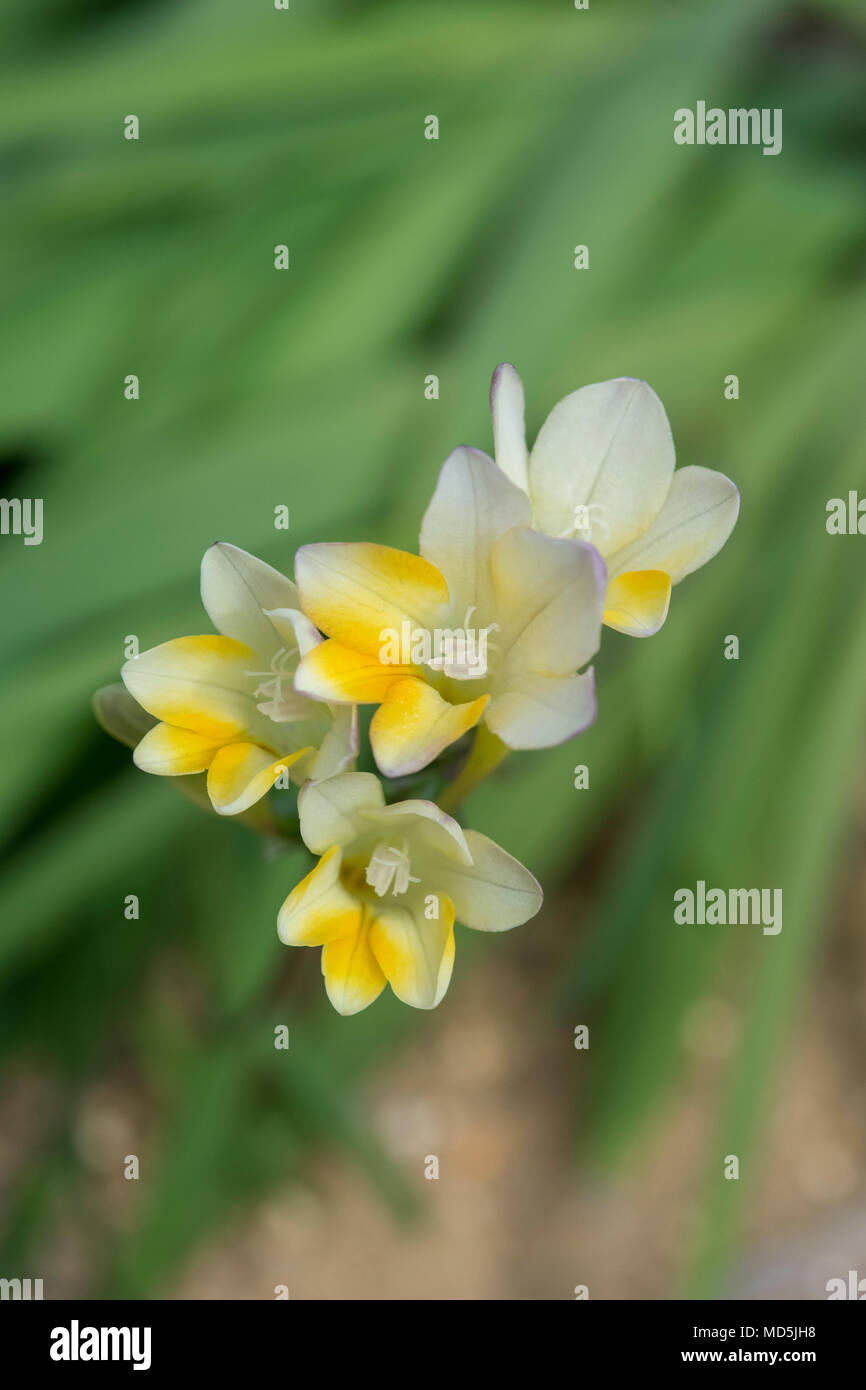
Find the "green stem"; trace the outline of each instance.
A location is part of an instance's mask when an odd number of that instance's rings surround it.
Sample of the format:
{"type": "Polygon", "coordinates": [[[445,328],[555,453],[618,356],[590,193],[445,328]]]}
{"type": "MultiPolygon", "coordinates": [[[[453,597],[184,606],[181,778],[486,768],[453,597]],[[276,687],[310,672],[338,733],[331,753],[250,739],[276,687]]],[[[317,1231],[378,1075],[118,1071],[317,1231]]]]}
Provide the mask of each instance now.
{"type": "Polygon", "coordinates": [[[483,722],[478,728],[471,750],[460,774],[443,792],[437,800],[440,808],[450,813],[496,769],[508,754],[509,749],[483,722]]]}

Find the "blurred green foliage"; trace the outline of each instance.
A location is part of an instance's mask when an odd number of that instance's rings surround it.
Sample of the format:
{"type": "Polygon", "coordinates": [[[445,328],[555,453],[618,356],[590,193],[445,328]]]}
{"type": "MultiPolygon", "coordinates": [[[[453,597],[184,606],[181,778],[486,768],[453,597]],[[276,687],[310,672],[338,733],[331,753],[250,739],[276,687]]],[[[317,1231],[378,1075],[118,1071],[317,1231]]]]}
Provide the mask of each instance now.
{"type": "Polygon", "coordinates": [[[714,980],[734,979],[745,1019],[709,1164],[699,1240],[683,1257],[682,1289],[693,1295],[717,1291],[745,1213],[771,1081],[845,870],[845,820],[862,760],[865,655],[863,539],[825,534],[825,502],[866,483],[863,83],[866,41],[855,3],[624,4],[577,12],[564,0],[347,3],[293,0],[289,13],[235,0],[49,0],[35,8],[0,0],[3,332],[0,344],[0,461],[3,495],[45,498],[43,546],[2,538],[0,1041],[5,1069],[33,1057],[56,1078],[59,1099],[37,1152],[7,1198],[4,1264],[23,1270],[63,1198],[93,1202],[73,1119],[92,1079],[119,1071],[142,1086],[158,1119],[158,1147],[130,1237],[90,1210],[95,1295],[159,1294],[196,1241],[251,1196],[302,1174],[315,1146],[342,1146],[399,1213],[412,1211],[412,1196],[367,1129],[355,1095],[363,1072],[429,1021],[384,999],[358,1018],[339,1020],[323,1002],[313,954],[286,952],[275,939],[276,908],[303,868],[297,854],[267,859],[252,832],[207,816],[164,784],[141,775],[92,722],[90,694],[117,675],[127,633],[147,646],[206,626],[197,599],[198,560],[209,542],[226,538],[288,569],[295,546],[314,539],[374,539],[412,547],[441,460],[460,441],[490,448],[486,390],[495,363],[512,359],[526,380],[530,437],[556,399],[580,384],[622,374],[647,378],[667,405],[681,462],[723,469],[742,489],[742,518],[724,553],[675,593],[668,624],[650,643],[604,634],[598,724],[577,744],[514,759],[468,803],[468,819],[528,862],[550,891],[566,874],[593,875],[588,916],[573,923],[572,964],[538,994],[539,1018],[561,1013],[564,1035],[590,1017],[593,1106],[581,1125],[579,1156],[606,1166],[629,1159],[683,1063],[683,1022],[714,980]],[[672,893],[697,881],[784,888],[782,935],[672,926],[672,893]],[[784,150],[680,148],[672,140],[674,108],[707,103],[784,108],[784,150]],[[721,1154],[740,1154],[743,1182],[719,1182],[721,1154]],[[290,549],[272,523],[277,504],[291,508],[290,549]],[[591,792],[572,789],[575,763],[591,766],[591,792]],[[291,1024],[291,1050],[273,1051],[276,1022],[291,1024]],[[274,245],[291,247],[291,271],[273,270],[274,245]],[[590,245],[591,269],[572,269],[574,244],[590,245]],[[126,894],[141,896],[141,921],[123,920],[126,894]],[[141,401],[124,400],[123,377],[140,375],[141,401]],[[142,121],[138,143],[121,138],[127,113],[142,121]],[[726,634],[740,636],[740,661],[722,659],[726,634]],[[426,114],[440,117],[439,142],[422,138],[426,114]],[[740,376],[740,400],[723,399],[726,374],[740,376]],[[441,399],[424,399],[427,374],[440,376],[441,399]]]}

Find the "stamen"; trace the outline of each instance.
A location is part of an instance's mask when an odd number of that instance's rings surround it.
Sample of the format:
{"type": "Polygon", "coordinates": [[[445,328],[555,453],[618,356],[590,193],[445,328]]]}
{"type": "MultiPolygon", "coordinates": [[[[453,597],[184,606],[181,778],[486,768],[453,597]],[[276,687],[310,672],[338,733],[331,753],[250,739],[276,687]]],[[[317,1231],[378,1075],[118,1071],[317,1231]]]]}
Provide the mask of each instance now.
{"type": "Polygon", "coordinates": [[[305,697],[296,695],[292,683],[292,672],[285,668],[297,652],[297,648],[281,647],[272,658],[269,669],[265,671],[244,671],[248,677],[264,677],[255,689],[253,698],[260,702],[257,706],[260,712],[278,723],[305,717],[307,703],[305,697]],[[291,689],[284,695],[283,682],[290,682],[291,689]]]}
{"type": "Polygon", "coordinates": [[[367,884],[373,888],[377,896],[384,897],[390,888],[394,896],[407,893],[410,883],[420,883],[420,878],[410,875],[411,864],[409,856],[404,849],[388,846],[383,842],[376,846],[366,869],[365,874],[367,884]]]}

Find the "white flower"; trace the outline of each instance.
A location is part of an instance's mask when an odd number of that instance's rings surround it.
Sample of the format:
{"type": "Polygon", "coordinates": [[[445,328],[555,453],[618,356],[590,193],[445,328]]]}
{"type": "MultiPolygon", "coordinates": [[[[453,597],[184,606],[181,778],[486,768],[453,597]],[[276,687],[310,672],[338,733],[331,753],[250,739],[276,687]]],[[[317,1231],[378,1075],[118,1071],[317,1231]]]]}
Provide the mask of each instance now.
{"type": "Polygon", "coordinates": [[[305,545],[296,555],[296,576],[303,610],[330,639],[305,654],[296,675],[296,689],[317,699],[378,704],[369,736],[378,767],[386,776],[417,772],[482,718],[495,736],[509,748],[539,748],[559,743],[585,729],[596,715],[593,671],[581,671],[600,645],[604,565],[593,546],[544,536],[532,529],[529,499],[482,452],[460,447],[445,462],[421,527],[420,557],[373,543],[305,545]],[[449,632],[458,636],[444,645],[430,636],[449,632]],[[411,639],[399,645],[393,635],[405,630],[411,639]],[[475,627],[469,636],[464,628],[468,613],[475,627]],[[387,656],[389,646],[402,647],[396,658],[387,656]]]}
{"type": "Polygon", "coordinates": [[[358,748],[357,711],[345,705],[333,710],[294,691],[293,676],[301,657],[322,642],[319,634],[300,610],[296,585],[271,567],[233,545],[218,543],[208,549],[201,563],[202,604],[221,635],[192,636],[168,641],[126,662],[121,674],[127,689],[142,708],[161,721],[140,739],[133,758],[143,771],[170,776],[207,772],[207,789],[214,809],[225,815],[241,813],[261,798],[284,773],[298,784],[308,777],[327,777],[352,765],[358,748]]]}
{"type": "Polygon", "coordinates": [[[514,367],[507,363],[496,368],[490,390],[496,460],[503,473],[531,499],[534,527],[552,536],[578,538],[596,545],[607,563],[608,579],[604,623],[623,632],[642,637],[656,632],[666,618],[671,586],[708,561],[724,545],[737,519],[740,495],[732,482],[721,473],[693,465],[675,471],[675,451],[669,423],[659,398],[645,382],[624,377],[584,387],[561,399],[544,421],[530,455],[525,442],[523,385],[514,367]]]}
{"type": "Polygon", "coordinates": [[[454,921],[481,931],[505,931],[534,917],[542,902],[541,888],[528,870],[488,838],[471,830],[463,831],[456,821],[429,801],[409,800],[386,806],[380,780],[368,773],[348,773],[307,785],[299,793],[300,832],[309,849],[321,857],[315,869],[289,894],[278,915],[280,940],[292,946],[322,946],[322,968],[329,998],[340,1014],[353,1014],[371,1004],[387,983],[403,1002],[419,1008],[435,1008],[448,989],[454,958],[454,921]]]}

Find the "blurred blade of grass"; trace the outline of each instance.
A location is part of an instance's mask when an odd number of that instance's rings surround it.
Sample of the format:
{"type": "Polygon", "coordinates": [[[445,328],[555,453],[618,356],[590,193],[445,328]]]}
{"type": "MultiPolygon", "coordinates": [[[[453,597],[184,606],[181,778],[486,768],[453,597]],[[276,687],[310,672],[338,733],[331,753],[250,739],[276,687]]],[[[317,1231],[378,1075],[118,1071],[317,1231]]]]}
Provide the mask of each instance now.
{"type": "MultiPolygon", "coordinates": [[[[609,974],[601,1029],[604,1040],[596,1049],[595,1101],[590,1136],[597,1161],[608,1165],[632,1147],[682,1058],[682,1025],[690,1008],[701,998],[721,959],[746,949],[737,936],[719,928],[685,929],[673,925],[673,889],[704,879],[709,885],[781,885],[796,914],[791,937],[819,929],[820,915],[800,919],[799,910],[805,887],[797,884],[792,844],[800,842],[783,814],[799,782],[801,757],[810,760],[823,735],[822,692],[844,707],[859,668],[858,646],[827,621],[856,573],[852,551],[823,531],[825,492],[835,481],[812,476],[804,487],[797,566],[762,573],[761,602],[731,624],[742,640],[741,661],[715,680],[716,690],[700,723],[693,716],[691,740],[680,739],[680,757],[661,774],[658,793],[632,849],[627,846],[616,868],[616,883],[586,960],[575,968],[575,1000],[591,995],[609,974]]],[[[809,800],[807,819],[824,859],[808,859],[810,873],[818,879],[827,875],[833,847],[831,833],[847,806],[857,768],[831,760],[836,776],[815,783],[825,796],[809,800]]],[[[779,966],[775,987],[782,995],[800,985],[797,972],[779,966]]],[[[843,454],[834,469],[837,488],[851,475],[852,454],[843,454]]],[[[762,1054],[748,1058],[748,1069],[759,1086],[765,1060],[762,1054]]],[[[845,726],[850,750],[856,747],[863,730],[849,721],[845,726]]],[[[775,939],[761,948],[784,956],[775,939]]]]}
{"type": "MultiPolygon", "coordinates": [[[[804,720],[802,707],[791,710],[785,743],[788,752],[784,795],[776,798],[766,824],[770,831],[767,860],[773,862],[784,891],[784,927],[779,937],[750,952],[754,968],[740,1041],[730,1061],[725,1100],[721,1110],[699,1218],[698,1238],[693,1254],[682,1273],[683,1297],[717,1297],[758,1183],[766,1178],[755,1151],[770,1099],[768,1091],[810,967],[815,961],[818,934],[837,899],[838,875],[846,845],[845,824],[857,767],[851,757],[862,748],[864,725],[863,691],[866,686],[866,628],[861,610],[841,608],[839,625],[826,626],[811,654],[820,685],[810,717],[804,720]],[[739,1158],[739,1181],[723,1178],[723,1163],[729,1153],[739,1158]]],[[[862,561],[849,545],[837,570],[842,592],[853,592],[862,581],[862,561]]],[[[865,438],[851,466],[861,459],[865,438]]]]}

